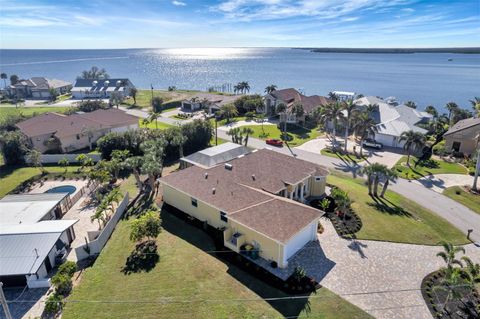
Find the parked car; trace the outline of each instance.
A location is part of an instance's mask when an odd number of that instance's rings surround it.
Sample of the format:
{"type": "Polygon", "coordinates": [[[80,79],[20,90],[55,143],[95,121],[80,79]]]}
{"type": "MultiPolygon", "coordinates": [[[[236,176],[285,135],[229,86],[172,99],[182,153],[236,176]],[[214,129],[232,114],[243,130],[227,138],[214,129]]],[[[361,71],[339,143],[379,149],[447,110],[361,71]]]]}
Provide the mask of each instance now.
{"type": "Polygon", "coordinates": [[[267,139],[266,141],[266,145],[267,144],[275,146],[281,146],[279,147],[283,146],[283,141],[279,139],[267,139]]]}
{"type": "Polygon", "coordinates": [[[376,149],[381,149],[383,148],[383,144],[379,143],[372,139],[367,139],[362,142],[363,147],[375,148],[376,149]]]}

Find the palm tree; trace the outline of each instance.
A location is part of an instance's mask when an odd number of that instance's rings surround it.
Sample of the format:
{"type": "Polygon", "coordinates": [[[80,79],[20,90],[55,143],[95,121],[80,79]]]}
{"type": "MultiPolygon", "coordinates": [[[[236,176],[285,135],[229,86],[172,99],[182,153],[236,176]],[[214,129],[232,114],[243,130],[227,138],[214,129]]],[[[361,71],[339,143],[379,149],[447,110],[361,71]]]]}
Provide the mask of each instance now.
{"type": "Polygon", "coordinates": [[[238,144],[242,144],[243,140],[243,136],[242,129],[239,127],[234,127],[236,128],[231,128],[226,134],[232,137],[232,142],[238,144]]]}
{"type": "Polygon", "coordinates": [[[251,134],[255,134],[254,133],[253,129],[252,129],[248,127],[243,127],[242,132],[242,134],[245,134],[244,141],[244,145],[247,146],[249,137],[251,134]]]}
{"type": "Polygon", "coordinates": [[[380,197],[384,198],[386,192],[389,184],[390,182],[394,182],[396,181],[398,177],[398,173],[394,170],[390,169],[387,167],[386,166],[383,173],[383,177],[385,180],[383,184],[382,193],[381,191],[380,197]]]}
{"type": "Polygon", "coordinates": [[[230,104],[232,103],[221,106],[219,111],[219,115],[227,120],[227,123],[230,123],[230,120],[238,115],[238,111],[234,104],[230,104]]]}
{"type": "Polygon", "coordinates": [[[345,123],[345,139],[344,152],[347,153],[347,147],[349,132],[349,128],[351,124],[351,119],[353,114],[357,108],[357,106],[352,100],[348,100],[348,101],[344,103],[343,108],[346,112],[346,116],[344,117],[345,123]]]}
{"type": "Polygon", "coordinates": [[[31,166],[39,168],[42,174],[45,174],[45,170],[42,164],[41,159],[41,154],[38,150],[32,149],[34,150],[30,150],[27,154],[27,161],[31,166]]]}
{"type": "Polygon", "coordinates": [[[480,265],[473,262],[469,257],[465,256],[464,256],[460,259],[465,263],[465,267],[463,271],[464,275],[465,276],[463,276],[467,284],[470,288],[472,290],[476,289],[476,285],[480,283],[480,265]]]}
{"type": "Polygon", "coordinates": [[[298,122],[299,117],[301,119],[304,115],[305,113],[303,105],[300,103],[295,103],[292,107],[291,111],[295,116],[298,122]]]}
{"type": "Polygon", "coordinates": [[[241,91],[241,87],[240,84],[238,84],[234,86],[234,94],[236,94],[241,91]]]}
{"type": "Polygon", "coordinates": [[[177,146],[179,151],[179,158],[183,158],[184,156],[183,151],[183,147],[184,145],[187,141],[187,137],[183,135],[180,128],[178,128],[175,133],[171,141],[171,143],[173,146],[177,146]]]}
{"type": "Polygon", "coordinates": [[[337,94],[333,92],[329,92],[328,95],[329,99],[333,101],[338,101],[339,98],[337,94]]]}
{"type": "Polygon", "coordinates": [[[68,158],[64,157],[62,159],[58,161],[58,165],[64,167],[64,173],[68,172],[67,171],[67,168],[69,164],[68,158]]]}
{"type": "Polygon", "coordinates": [[[148,122],[152,122],[155,121],[155,126],[157,130],[158,128],[158,118],[161,117],[161,113],[160,112],[156,112],[153,108],[149,113],[148,122]]]}
{"type": "Polygon", "coordinates": [[[165,153],[164,150],[167,143],[163,136],[158,138],[154,140],[148,140],[142,143],[140,148],[144,151],[143,161],[142,165],[141,170],[143,174],[147,174],[149,179],[149,184],[152,192],[155,192],[155,182],[158,177],[161,177],[163,169],[163,161],[165,153]]]}
{"type": "Polygon", "coordinates": [[[352,202],[348,195],[348,193],[338,188],[332,188],[331,192],[331,196],[334,200],[337,208],[340,213],[341,214],[343,219],[345,219],[349,208],[352,202]]]}
{"type": "Polygon", "coordinates": [[[480,134],[476,136],[477,140],[477,148],[476,153],[477,151],[477,157],[475,169],[474,178],[472,186],[472,190],[476,192],[478,191],[477,185],[480,172],[480,134]]]}
{"type": "Polygon", "coordinates": [[[133,87],[133,88],[130,89],[130,94],[134,101],[134,105],[136,105],[136,98],[138,91],[137,89],[133,87]]]}
{"type": "Polygon", "coordinates": [[[430,105],[425,108],[425,112],[431,114],[434,118],[438,116],[438,112],[434,106],[430,105]]]}
{"type": "Polygon", "coordinates": [[[140,178],[140,172],[143,162],[143,158],[140,156],[134,156],[126,159],[125,163],[127,168],[131,169],[133,173],[137,183],[138,187],[141,189],[143,185],[143,183],[140,178]]]}
{"type": "Polygon", "coordinates": [[[459,108],[457,104],[453,102],[450,102],[446,104],[446,109],[449,111],[448,116],[449,122],[451,126],[452,124],[452,116],[459,108]]]}
{"type": "Polygon", "coordinates": [[[250,90],[250,86],[248,82],[247,81],[243,81],[245,82],[242,82],[242,85],[244,93],[248,93],[250,90]]]}
{"type": "Polygon", "coordinates": [[[7,74],[6,73],[2,73],[1,72],[0,77],[4,82],[4,88],[5,88],[7,87],[6,82],[6,81],[8,78],[7,74]]]}
{"type": "Polygon", "coordinates": [[[480,117],[480,97],[474,97],[474,99],[470,100],[470,102],[472,105],[472,107],[477,117],[480,117]]]}
{"type": "Polygon", "coordinates": [[[331,122],[333,127],[332,136],[333,148],[337,148],[336,141],[336,129],[337,123],[339,119],[343,119],[344,116],[342,112],[343,108],[342,104],[340,102],[336,101],[337,102],[327,104],[326,106],[322,108],[322,112],[321,116],[324,123],[331,122]]]}
{"type": "Polygon", "coordinates": [[[436,256],[440,257],[444,260],[445,264],[446,262],[447,270],[451,270],[454,266],[455,265],[462,266],[462,264],[460,260],[456,258],[456,255],[461,251],[464,255],[465,253],[465,249],[461,246],[455,246],[451,243],[448,243],[443,241],[441,244],[444,250],[436,254],[436,256]]]}
{"type": "Polygon", "coordinates": [[[283,119],[284,127],[283,133],[286,134],[286,130],[287,110],[287,106],[283,103],[281,103],[276,106],[276,112],[281,115],[280,118],[283,119]]]}
{"type": "Polygon", "coordinates": [[[80,77],[84,79],[91,79],[95,80],[102,79],[107,79],[110,77],[109,76],[105,69],[99,69],[98,67],[94,66],[89,70],[87,70],[83,71],[80,77]]]}
{"type": "Polygon", "coordinates": [[[362,113],[357,113],[354,119],[354,128],[356,132],[356,134],[360,135],[360,157],[363,157],[363,142],[370,134],[374,135],[377,130],[377,127],[375,121],[370,117],[369,113],[365,112],[360,112],[362,113]]]}
{"type": "Polygon", "coordinates": [[[378,192],[378,186],[380,179],[381,176],[383,176],[388,167],[385,165],[377,163],[373,163],[371,164],[363,167],[361,171],[363,174],[367,175],[367,181],[368,191],[369,195],[377,196],[378,192]]]}
{"type": "Polygon", "coordinates": [[[265,88],[265,93],[269,94],[276,90],[277,88],[277,86],[273,84],[270,85],[265,88]]]}
{"type": "Polygon", "coordinates": [[[412,151],[413,151],[425,145],[426,140],[425,135],[419,132],[416,132],[412,130],[408,130],[410,131],[403,132],[401,135],[399,140],[400,142],[405,141],[404,147],[403,147],[407,152],[407,166],[411,167],[410,166],[410,158],[412,151]]]}

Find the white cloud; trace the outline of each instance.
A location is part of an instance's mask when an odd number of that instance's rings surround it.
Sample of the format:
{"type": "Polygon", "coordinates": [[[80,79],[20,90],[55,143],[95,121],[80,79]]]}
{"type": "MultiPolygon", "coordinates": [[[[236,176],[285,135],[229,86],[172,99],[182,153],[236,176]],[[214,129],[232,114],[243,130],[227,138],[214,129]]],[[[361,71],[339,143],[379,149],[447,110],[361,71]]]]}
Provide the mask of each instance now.
{"type": "Polygon", "coordinates": [[[184,2],[175,0],[171,2],[173,3],[172,4],[176,6],[184,6],[188,5],[184,2]]]}
{"type": "Polygon", "coordinates": [[[219,12],[225,15],[229,18],[239,19],[244,21],[259,20],[269,20],[299,17],[312,17],[328,19],[342,17],[368,10],[375,11],[393,7],[410,3],[415,0],[393,0],[389,1],[379,0],[303,0],[299,1],[291,0],[226,0],[218,5],[210,7],[211,11],[219,12]]]}

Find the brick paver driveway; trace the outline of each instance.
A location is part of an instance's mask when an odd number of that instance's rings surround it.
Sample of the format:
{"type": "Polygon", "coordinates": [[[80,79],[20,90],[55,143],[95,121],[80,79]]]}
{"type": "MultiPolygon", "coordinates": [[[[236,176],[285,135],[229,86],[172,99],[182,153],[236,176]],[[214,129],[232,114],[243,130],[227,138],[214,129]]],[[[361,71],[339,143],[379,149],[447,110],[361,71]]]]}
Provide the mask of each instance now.
{"type": "MultiPolygon", "coordinates": [[[[346,240],[339,237],[328,220],[322,219],[322,223],[326,231],[318,237],[324,256],[312,256],[311,263],[304,268],[309,274],[321,280],[321,284],[369,313],[377,318],[432,318],[419,291],[422,279],[429,273],[443,266],[443,261],[435,254],[442,249],[437,246],[426,246],[363,240],[346,240]],[[330,269],[325,276],[325,267],[330,269]]],[[[466,254],[476,262],[480,262],[480,249],[472,244],[466,246],[466,254]]]]}

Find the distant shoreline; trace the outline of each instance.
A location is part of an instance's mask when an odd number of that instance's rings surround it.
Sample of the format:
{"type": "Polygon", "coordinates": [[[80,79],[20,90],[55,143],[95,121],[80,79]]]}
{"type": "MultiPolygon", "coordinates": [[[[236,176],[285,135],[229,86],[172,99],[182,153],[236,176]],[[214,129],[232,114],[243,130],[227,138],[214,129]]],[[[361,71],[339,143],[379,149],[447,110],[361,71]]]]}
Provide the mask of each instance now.
{"type": "Polygon", "coordinates": [[[425,53],[440,53],[463,54],[480,54],[480,47],[464,47],[462,48],[294,48],[292,49],[307,50],[317,53],[362,53],[385,54],[402,54],[425,53]]]}

